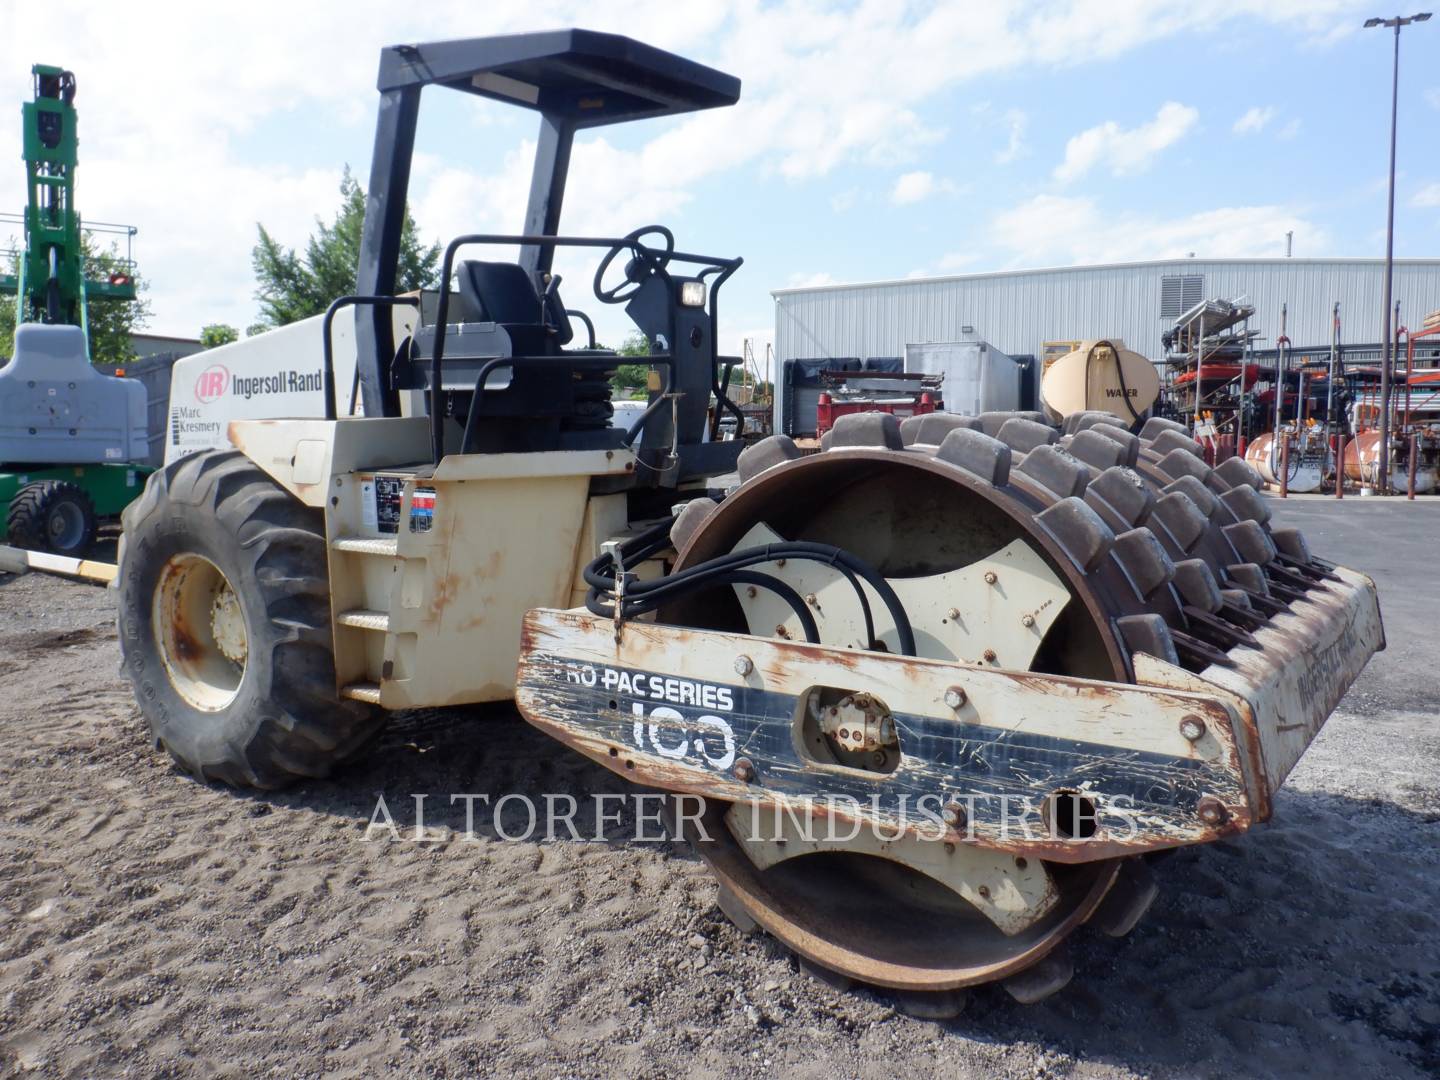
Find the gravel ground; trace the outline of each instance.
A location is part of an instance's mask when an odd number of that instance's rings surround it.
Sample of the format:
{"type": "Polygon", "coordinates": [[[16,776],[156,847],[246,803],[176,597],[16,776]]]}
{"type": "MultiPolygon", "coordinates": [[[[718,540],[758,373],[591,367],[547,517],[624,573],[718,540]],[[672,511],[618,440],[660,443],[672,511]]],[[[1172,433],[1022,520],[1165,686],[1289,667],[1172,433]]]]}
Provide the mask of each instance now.
{"type": "Polygon", "coordinates": [[[1156,867],[1162,893],[1141,926],[1120,942],[1082,931],[1074,940],[1077,975],[1066,991],[1028,1008],[993,987],[976,991],[959,1019],[936,1024],[903,1016],[882,992],[837,993],[800,975],[792,957],[765,937],[743,937],[719,915],[710,878],[682,846],[631,843],[625,821],[604,841],[502,842],[485,814],[466,841],[463,808],[445,806],[450,792],[625,793],[622,782],[538,735],[507,708],[402,714],[372,755],[334,781],[265,797],[202,786],[151,750],[119,668],[109,592],[38,575],[0,578],[0,1068],[3,1076],[246,1076],[677,1075],[1088,1077],[1273,1075],[1436,1076],[1440,1064],[1440,741],[1433,676],[1434,538],[1440,534],[1440,499],[1408,505],[1357,500],[1275,503],[1280,518],[1304,526],[1316,551],[1371,573],[1379,580],[1390,645],[1369,667],[1279,796],[1274,822],[1239,839],[1176,854],[1156,867]],[[380,794],[408,839],[363,838],[380,794]],[[414,793],[429,793],[423,841],[413,841],[414,793]]]}

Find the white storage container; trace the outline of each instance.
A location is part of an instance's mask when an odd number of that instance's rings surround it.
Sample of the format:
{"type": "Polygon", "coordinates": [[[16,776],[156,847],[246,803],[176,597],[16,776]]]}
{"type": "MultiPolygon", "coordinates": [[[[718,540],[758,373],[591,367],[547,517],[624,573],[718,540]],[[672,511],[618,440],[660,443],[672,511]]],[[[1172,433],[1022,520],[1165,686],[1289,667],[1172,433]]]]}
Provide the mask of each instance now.
{"type": "Polygon", "coordinates": [[[973,416],[986,411],[1020,409],[1020,368],[1011,357],[983,341],[966,341],[907,344],[905,348],[905,368],[907,372],[942,376],[941,391],[944,412],[973,416]]]}

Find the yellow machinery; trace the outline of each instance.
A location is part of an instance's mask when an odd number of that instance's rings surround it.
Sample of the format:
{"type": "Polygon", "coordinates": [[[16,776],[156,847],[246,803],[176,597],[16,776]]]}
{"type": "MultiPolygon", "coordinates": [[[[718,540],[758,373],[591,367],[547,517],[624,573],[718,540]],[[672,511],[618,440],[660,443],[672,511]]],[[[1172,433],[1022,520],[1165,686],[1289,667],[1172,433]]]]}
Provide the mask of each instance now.
{"type": "Polygon", "coordinates": [[[1134,435],[1113,411],[1075,411],[1056,427],[1037,414],[843,416],[809,457],[781,434],[748,446],[720,438],[715,416],[732,411],[716,346],[716,294],[740,261],[688,254],[658,225],[620,238],[561,237],[557,223],[571,136],[581,127],[734,102],[737,80],[621,37],[570,31],[387,49],[358,291],[295,345],[294,372],[323,371],[330,419],[233,421],[227,448],[169,462],[126,514],[118,584],[123,660],[155,742],[197,777],[264,789],[327,774],[365,750],[394,709],[515,699],[528,721],[622,777],[675,795],[675,821],[718,878],[720,906],[741,926],[764,928],[829,977],[890,987],[927,1016],[954,1009],[958,988],[999,979],[1021,1001],[1040,999],[1070,978],[1061,944],[1082,925],[1126,933],[1155,895],[1149,856],[1242,833],[1271,816],[1275,793],[1383,637],[1371,582],[1313,556],[1296,530],[1273,527],[1253,469],[1235,458],[1212,470],[1179,425],[1152,419],[1134,435]],[[394,269],[420,87],[437,84],[507,100],[541,112],[535,179],[523,234],[460,236],[447,247],[439,295],[393,297],[394,269]],[[652,389],[646,411],[626,429],[611,424],[608,374],[621,358],[576,338],[549,256],[565,244],[601,250],[594,300],[621,304],[651,345],[652,389]],[[331,322],[351,305],[364,417],[336,418],[331,322]],[[458,260],[462,247],[520,247],[519,262],[458,260]]]}

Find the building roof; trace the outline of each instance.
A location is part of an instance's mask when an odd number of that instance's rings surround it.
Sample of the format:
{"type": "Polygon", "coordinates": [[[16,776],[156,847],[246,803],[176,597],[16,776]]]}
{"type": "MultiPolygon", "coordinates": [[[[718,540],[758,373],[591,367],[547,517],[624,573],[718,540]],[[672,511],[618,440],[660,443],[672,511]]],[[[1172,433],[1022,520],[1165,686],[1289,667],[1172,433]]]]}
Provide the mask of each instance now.
{"type": "MultiPolygon", "coordinates": [[[[999,270],[961,274],[910,277],[782,288],[771,290],[772,298],[791,294],[858,289],[883,286],[948,283],[1030,275],[1132,269],[1227,265],[1236,266],[1286,265],[1291,266],[1383,266],[1385,259],[1373,257],[1354,257],[1302,258],[1278,256],[1258,258],[1177,257],[1166,259],[999,270]]],[[[1440,258],[1398,258],[1393,261],[1396,266],[1420,267],[1425,266],[1440,268],[1440,258]]]]}
{"type": "Polygon", "coordinates": [[[160,334],[139,332],[130,335],[131,342],[158,342],[182,344],[200,344],[200,338],[178,335],[160,334]]]}

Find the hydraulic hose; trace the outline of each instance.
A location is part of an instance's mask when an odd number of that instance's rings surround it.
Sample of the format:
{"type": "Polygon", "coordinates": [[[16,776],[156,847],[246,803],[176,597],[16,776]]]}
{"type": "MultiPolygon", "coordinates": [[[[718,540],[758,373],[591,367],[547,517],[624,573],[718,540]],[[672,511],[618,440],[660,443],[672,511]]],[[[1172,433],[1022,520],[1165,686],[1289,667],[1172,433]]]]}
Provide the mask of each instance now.
{"type": "MultiPolygon", "coordinates": [[[[728,574],[752,566],[781,559],[800,558],[832,566],[854,584],[863,606],[867,606],[858,579],[862,579],[879,595],[895,625],[900,654],[915,656],[916,648],[913,630],[899,598],[889,584],[873,567],[838,547],[803,541],[783,541],[728,553],[655,581],[630,583],[626,590],[626,615],[633,601],[638,606],[659,597],[666,597],[690,590],[687,586],[712,586],[728,574]]],[[[586,566],[584,577],[588,586],[599,594],[613,594],[615,567],[608,553],[586,566]]],[[[626,562],[634,559],[647,544],[648,533],[629,542],[633,547],[621,549],[626,562]]],[[[867,631],[874,642],[873,626],[867,618],[867,631]]]]}
{"type": "MultiPolygon", "coordinates": [[[[818,626],[800,594],[788,584],[773,576],[750,570],[738,570],[709,579],[687,582],[676,591],[677,595],[718,584],[743,584],[767,589],[777,594],[791,609],[800,623],[807,642],[813,644],[820,643],[818,626]]],[[[627,591],[624,614],[627,619],[654,611],[663,600],[673,598],[669,590],[663,590],[661,595],[652,594],[640,601],[633,601],[627,591]]],[[[614,618],[614,602],[606,603],[602,591],[592,588],[587,594],[586,607],[594,614],[607,618],[614,618]]]]}
{"type": "MultiPolygon", "coordinates": [[[[1143,419],[1130,400],[1130,392],[1125,376],[1119,348],[1107,340],[1101,340],[1094,343],[1086,355],[1084,384],[1087,396],[1086,407],[1088,407],[1089,377],[1091,363],[1098,349],[1104,346],[1109,347],[1114,357],[1117,375],[1122,391],[1122,398],[1136,425],[1143,419]]],[[[1197,383],[1197,394],[1201,391],[1197,383]]]]}

